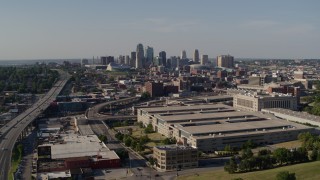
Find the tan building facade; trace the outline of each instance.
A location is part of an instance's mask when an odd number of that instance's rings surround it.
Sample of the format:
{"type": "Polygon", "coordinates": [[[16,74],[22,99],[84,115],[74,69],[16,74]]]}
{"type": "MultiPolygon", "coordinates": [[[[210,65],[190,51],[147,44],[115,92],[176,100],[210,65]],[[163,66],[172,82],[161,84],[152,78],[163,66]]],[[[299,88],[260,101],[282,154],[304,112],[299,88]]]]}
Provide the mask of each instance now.
{"type": "Polygon", "coordinates": [[[297,110],[298,103],[297,98],[298,97],[287,94],[278,93],[262,94],[254,93],[252,94],[249,93],[245,94],[235,94],[233,100],[233,107],[237,108],[238,109],[249,111],[261,111],[261,109],[266,108],[282,108],[294,110],[297,110]]]}
{"type": "Polygon", "coordinates": [[[234,68],[234,57],[229,55],[221,55],[217,57],[217,61],[216,63],[218,67],[230,68],[234,68]]]}
{"type": "Polygon", "coordinates": [[[160,171],[167,171],[181,169],[195,168],[198,167],[198,150],[195,148],[187,146],[173,145],[167,145],[165,146],[157,146],[153,148],[153,156],[156,160],[156,168],[160,171]]]}

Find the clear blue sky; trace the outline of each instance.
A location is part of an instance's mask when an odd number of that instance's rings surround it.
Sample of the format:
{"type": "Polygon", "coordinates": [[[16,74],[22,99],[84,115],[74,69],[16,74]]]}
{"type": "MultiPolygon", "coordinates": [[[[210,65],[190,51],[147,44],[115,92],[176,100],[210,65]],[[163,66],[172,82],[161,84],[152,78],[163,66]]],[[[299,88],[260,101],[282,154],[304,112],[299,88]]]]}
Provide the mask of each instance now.
{"type": "Polygon", "coordinates": [[[220,54],[230,54],[237,57],[274,58],[320,58],[320,0],[312,0],[212,0],[36,0],[21,1],[9,0],[0,2],[0,59],[32,59],[77,58],[108,55],[126,55],[135,50],[137,43],[154,47],[155,54],[162,50],[166,51],[168,56],[179,55],[184,48],[187,52],[187,56],[191,57],[195,48],[199,49],[200,54],[208,54],[210,59],[220,54]]]}

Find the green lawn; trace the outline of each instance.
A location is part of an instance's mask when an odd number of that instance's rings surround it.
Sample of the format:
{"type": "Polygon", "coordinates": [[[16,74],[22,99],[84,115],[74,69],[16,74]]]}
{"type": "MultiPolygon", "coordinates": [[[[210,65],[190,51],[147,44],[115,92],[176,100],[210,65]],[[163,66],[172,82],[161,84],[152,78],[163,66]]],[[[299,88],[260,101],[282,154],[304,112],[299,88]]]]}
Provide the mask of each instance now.
{"type": "Polygon", "coordinates": [[[286,148],[288,149],[301,147],[302,143],[300,140],[294,140],[296,141],[291,141],[275,144],[273,145],[276,146],[278,148],[286,148]]]}
{"type": "Polygon", "coordinates": [[[241,178],[244,180],[273,180],[275,179],[277,174],[281,171],[288,171],[291,173],[295,173],[296,175],[297,180],[309,180],[320,179],[320,161],[316,161],[316,162],[305,163],[294,165],[277,168],[268,170],[245,173],[229,174],[222,169],[218,170],[215,170],[208,172],[199,173],[199,176],[195,175],[196,174],[191,174],[179,177],[178,179],[185,180],[207,180],[211,179],[218,180],[229,180],[235,178],[241,178]]]}
{"type": "Polygon", "coordinates": [[[138,128],[134,128],[132,132],[132,136],[135,138],[138,138],[142,136],[146,135],[150,138],[152,142],[156,142],[156,143],[160,142],[160,141],[165,139],[166,137],[162,135],[159,133],[153,132],[155,133],[150,133],[148,134],[144,133],[144,129],[142,128],[136,127],[138,128]]]}
{"type": "Polygon", "coordinates": [[[148,154],[152,153],[152,151],[153,147],[159,145],[163,145],[162,140],[164,140],[166,138],[165,136],[160,134],[161,133],[155,133],[157,132],[147,134],[144,132],[144,128],[141,128],[137,126],[124,126],[120,127],[116,127],[115,129],[120,131],[123,130],[130,128],[132,128],[132,137],[138,139],[143,136],[147,135],[149,137],[150,141],[151,142],[146,143],[145,146],[146,147],[144,151],[140,153],[144,154],[148,154]]]}
{"type": "Polygon", "coordinates": [[[146,148],[145,149],[142,153],[143,154],[148,154],[152,153],[152,151],[153,147],[159,145],[163,145],[163,143],[161,141],[167,138],[159,133],[155,133],[157,132],[147,134],[145,133],[143,128],[135,127],[137,128],[133,128],[132,135],[132,137],[137,138],[137,139],[142,136],[146,135],[150,138],[150,142],[149,142],[145,144],[146,148]]]}

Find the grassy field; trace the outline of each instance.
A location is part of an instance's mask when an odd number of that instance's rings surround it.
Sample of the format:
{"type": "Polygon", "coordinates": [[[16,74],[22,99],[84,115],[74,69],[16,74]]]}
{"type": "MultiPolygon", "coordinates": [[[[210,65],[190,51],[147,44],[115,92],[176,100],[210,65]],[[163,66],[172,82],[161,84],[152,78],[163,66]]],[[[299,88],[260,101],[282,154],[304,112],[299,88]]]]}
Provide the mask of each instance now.
{"type": "Polygon", "coordinates": [[[144,129],[142,128],[136,127],[138,128],[134,128],[132,132],[132,136],[136,138],[138,138],[142,136],[147,135],[151,140],[153,142],[157,143],[162,140],[166,138],[166,137],[162,135],[159,133],[150,133],[148,134],[144,133],[144,129]]]}
{"type": "Polygon", "coordinates": [[[191,175],[182,176],[177,179],[181,180],[207,180],[211,179],[218,180],[230,180],[234,178],[241,178],[244,180],[273,180],[275,179],[277,174],[281,171],[288,171],[291,173],[295,173],[296,175],[297,180],[309,180],[320,179],[320,161],[316,161],[316,162],[305,163],[294,165],[277,168],[268,170],[251,172],[247,173],[231,174],[229,174],[222,169],[218,170],[215,170],[208,172],[199,173],[199,176],[193,174],[191,175]]]}
{"type": "Polygon", "coordinates": [[[274,144],[275,147],[280,148],[285,148],[289,149],[301,147],[302,143],[301,141],[297,140],[293,141],[290,141],[282,143],[274,144]]]}
{"type": "Polygon", "coordinates": [[[121,127],[116,127],[115,129],[120,131],[124,131],[129,128],[132,128],[132,137],[138,139],[143,136],[147,135],[149,138],[150,140],[151,141],[145,144],[146,147],[144,151],[140,153],[144,154],[148,154],[152,153],[152,151],[153,147],[159,145],[163,145],[162,140],[164,140],[166,138],[165,136],[160,134],[161,133],[155,133],[157,132],[146,134],[144,131],[144,129],[137,126],[125,126],[121,127]]]}

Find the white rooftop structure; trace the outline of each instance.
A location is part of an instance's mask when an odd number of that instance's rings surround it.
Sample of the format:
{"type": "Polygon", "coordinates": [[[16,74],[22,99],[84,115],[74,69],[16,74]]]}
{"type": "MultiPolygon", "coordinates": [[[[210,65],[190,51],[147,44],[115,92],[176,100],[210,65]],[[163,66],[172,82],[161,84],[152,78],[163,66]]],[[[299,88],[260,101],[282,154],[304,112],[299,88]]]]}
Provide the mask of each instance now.
{"type": "Polygon", "coordinates": [[[93,135],[83,136],[72,135],[68,134],[68,135],[64,137],[64,143],[62,144],[47,144],[42,146],[51,146],[51,158],[54,159],[62,159],[80,157],[94,157],[98,155],[102,157],[100,158],[107,159],[117,159],[119,158],[115,152],[110,150],[104,143],[99,140],[97,136],[93,135]]]}

